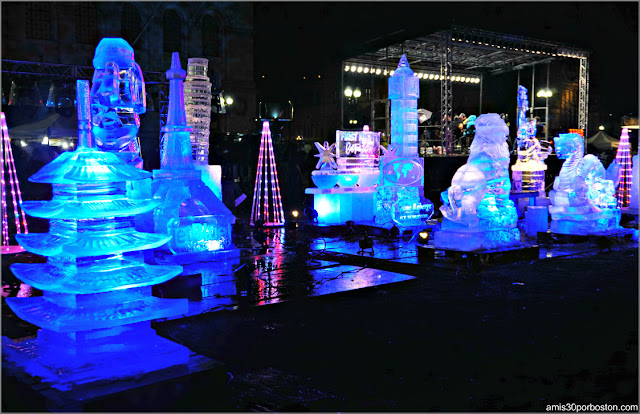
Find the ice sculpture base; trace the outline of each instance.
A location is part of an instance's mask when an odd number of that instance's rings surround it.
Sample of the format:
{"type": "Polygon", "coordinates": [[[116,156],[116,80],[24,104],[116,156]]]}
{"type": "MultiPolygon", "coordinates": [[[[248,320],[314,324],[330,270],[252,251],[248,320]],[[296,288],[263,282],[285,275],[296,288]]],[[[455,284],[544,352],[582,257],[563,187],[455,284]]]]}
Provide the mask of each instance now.
{"type": "Polygon", "coordinates": [[[551,221],[550,229],[551,233],[570,235],[590,235],[599,234],[619,229],[620,214],[619,209],[617,215],[606,216],[599,219],[587,220],[581,220],[555,219],[551,221]]]}
{"type": "Polygon", "coordinates": [[[94,352],[74,353],[72,348],[68,354],[61,353],[59,346],[52,346],[53,341],[44,330],[38,331],[38,337],[17,341],[2,337],[3,366],[8,365],[24,370],[28,374],[37,378],[45,385],[60,391],[68,391],[102,387],[107,383],[128,380],[136,380],[150,373],[162,370],[171,370],[174,375],[187,373],[186,365],[193,352],[181,345],[156,335],[149,327],[153,334],[145,334],[138,336],[137,343],[133,344],[128,341],[119,341],[117,337],[112,337],[105,341],[95,340],[94,352]]]}
{"type": "Polygon", "coordinates": [[[509,229],[486,231],[464,231],[442,230],[434,234],[434,247],[437,249],[448,249],[462,251],[469,251],[495,249],[506,247],[518,246],[522,244],[520,240],[520,231],[516,228],[509,229]]]}
{"type": "Polygon", "coordinates": [[[349,221],[365,221],[374,219],[374,203],[375,187],[336,188],[330,189],[306,188],[305,194],[314,194],[314,208],[318,213],[318,223],[322,225],[339,224],[343,224],[349,221]]]}
{"type": "Polygon", "coordinates": [[[140,355],[122,355],[126,358],[92,361],[85,367],[57,367],[48,362],[44,362],[38,356],[41,349],[36,338],[31,338],[15,341],[4,336],[2,340],[3,356],[3,371],[20,382],[20,386],[35,392],[29,403],[39,408],[43,402],[48,411],[72,412],[95,411],[95,406],[114,405],[125,411],[143,411],[151,408],[150,401],[158,401],[158,392],[164,392],[165,397],[159,400],[165,402],[171,402],[181,397],[180,391],[197,379],[202,380],[203,375],[209,376],[219,363],[200,355],[194,354],[184,347],[161,337],[149,345],[144,355],[155,354],[155,360],[165,360],[163,369],[147,366],[145,370],[139,367],[136,373],[118,373],[103,371],[103,369],[118,368],[117,364],[123,361],[131,361],[140,355]],[[122,392],[135,392],[136,399],[123,399],[122,392]],[[64,370],[64,378],[57,373],[56,368],[64,370]],[[77,379],[84,375],[85,381],[77,379]],[[180,354],[187,354],[186,359],[180,354]]]}

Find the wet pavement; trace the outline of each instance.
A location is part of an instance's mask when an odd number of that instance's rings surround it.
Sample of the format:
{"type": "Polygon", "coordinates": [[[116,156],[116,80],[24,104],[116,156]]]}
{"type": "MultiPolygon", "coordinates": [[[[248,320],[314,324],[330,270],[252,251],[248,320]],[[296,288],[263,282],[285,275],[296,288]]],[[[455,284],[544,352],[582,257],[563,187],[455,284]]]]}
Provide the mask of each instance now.
{"type": "MultiPolygon", "coordinates": [[[[360,249],[364,233],[352,232],[322,237],[315,229],[302,226],[295,229],[266,229],[266,239],[249,230],[236,236],[237,253],[210,261],[198,261],[185,266],[183,286],[167,286],[160,295],[193,295],[186,317],[154,323],[158,333],[223,364],[231,380],[213,393],[211,401],[184,400],[185,411],[522,411],[544,411],[548,402],[637,403],[638,243],[621,237],[607,243],[594,239],[568,243],[546,241],[540,244],[539,259],[498,266],[486,266],[473,274],[458,263],[419,263],[415,235],[393,238],[386,235],[370,235],[374,249],[360,249]]],[[[6,269],[9,261],[40,261],[39,257],[23,253],[3,258],[3,296],[40,294],[14,280],[6,269]]],[[[3,335],[14,339],[34,334],[37,328],[15,318],[3,302],[3,335]]]]}

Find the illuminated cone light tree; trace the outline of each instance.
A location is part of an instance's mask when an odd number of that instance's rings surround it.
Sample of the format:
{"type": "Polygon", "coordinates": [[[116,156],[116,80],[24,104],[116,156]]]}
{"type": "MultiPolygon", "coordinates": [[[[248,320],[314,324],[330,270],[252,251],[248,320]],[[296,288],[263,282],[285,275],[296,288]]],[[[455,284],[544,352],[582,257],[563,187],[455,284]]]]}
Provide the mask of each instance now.
{"type": "Polygon", "coordinates": [[[22,203],[22,198],[14,160],[11,145],[5,114],[1,112],[0,117],[0,122],[2,137],[2,149],[0,152],[0,158],[1,192],[2,192],[1,201],[2,209],[1,213],[2,217],[2,253],[14,253],[25,250],[19,246],[9,246],[9,239],[7,192],[5,176],[5,168],[8,175],[8,180],[10,187],[16,231],[17,235],[23,233],[22,229],[24,229],[24,234],[28,233],[26,217],[24,212],[20,206],[22,203]]]}
{"type": "Polygon", "coordinates": [[[284,215],[280,192],[272,141],[271,134],[268,121],[264,121],[263,126],[254,191],[251,218],[252,225],[261,220],[265,226],[280,226],[284,225],[284,215]]]}
{"type": "Polygon", "coordinates": [[[629,141],[628,128],[623,128],[617,152],[616,153],[616,160],[619,164],[621,168],[620,173],[620,179],[617,192],[618,208],[624,208],[629,206],[632,177],[632,171],[631,154],[629,141]]]}

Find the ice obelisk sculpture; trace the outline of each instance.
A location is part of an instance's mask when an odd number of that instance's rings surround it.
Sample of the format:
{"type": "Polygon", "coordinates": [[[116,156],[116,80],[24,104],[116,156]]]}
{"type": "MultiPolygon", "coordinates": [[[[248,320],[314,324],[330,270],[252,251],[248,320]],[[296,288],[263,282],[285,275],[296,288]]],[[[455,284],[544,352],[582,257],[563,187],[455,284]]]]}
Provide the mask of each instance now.
{"type": "Polygon", "coordinates": [[[150,211],[160,202],[134,188],[145,188],[131,183],[151,179],[148,172],[127,165],[115,154],[97,149],[92,132],[88,81],[77,81],[78,120],[78,146],[74,152],[66,152],[45,166],[29,179],[34,182],[52,184],[54,197],[49,201],[26,201],[22,206],[29,215],[50,220],[50,232],[17,235],[17,240],[27,251],[47,257],[47,262],[42,264],[13,264],[10,269],[23,282],[43,291],[43,296],[6,299],[7,304],[21,319],[40,327],[37,338],[15,343],[4,339],[3,352],[7,358],[26,363],[25,369],[61,390],[73,389],[97,381],[140,375],[186,362],[190,352],[187,348],[157,336],[150,324],[151,320],[184,314],[188,310],[186,299],[163,299],[152,296],[151,286],[171,279],[182,271],[181,266],[152,266],[144,263],[142,250],[155,248],[166,243],[170,237],[164,235],[135,231],[134,216],[150,211]]]}
{"type": "Polygon", "coordinates": [[[185,107],[188,124],[192,127],[191,138],[192,154],[196,165],[209,165],[209,142],[211,115],[211,102],[212,96],[211,91],[212,85],[207,75],[208,67],[208,59],[200,58],[189,58],[188,61],[186,81],[184,83],[185,107]]]}
{"type": "Polygon", "coordinates": [[[400,226],[415,226],[424,225],[426,220],[434,213],[433,204],[428,200],[422,197],[424,181],[424,159],[418,155],[418,121],[417,102],[419,95],[419,80],[409,65],[406,55],[402,55],[397,68],[389,79],[389,87],[388,96],[391,102],[391,143],[394,149],[384,150],[385,154],[380,159],[380,184],[376,197],[376,209],[375,222],[382,225],[394,223],[400,226]],[[418,221],[409,219],[409,217],[419,217],[418,221]]]}
{"type": "Polygon", "coordinates": [[[199,253],[221,251],[233,248],[231,240],[231,226],[235,218],[225,206],[202,180],[202,171],[196,169],[192,155],[190,135],[193,129],[187,123],[185,108],[183,81],[187,75],[181,66],[178,52],[172,54],[171,68],[165,73],[170,85],[169,104],[167,122],[162,131],[165,150],[161,159],[161,169],[153,171],[153,189],[155,196],[163,201],[153,214],[153,228],[155,232],[173,236],[167,245],[163,246],[160,251],[169,251],[173,254],[199,253]]]}

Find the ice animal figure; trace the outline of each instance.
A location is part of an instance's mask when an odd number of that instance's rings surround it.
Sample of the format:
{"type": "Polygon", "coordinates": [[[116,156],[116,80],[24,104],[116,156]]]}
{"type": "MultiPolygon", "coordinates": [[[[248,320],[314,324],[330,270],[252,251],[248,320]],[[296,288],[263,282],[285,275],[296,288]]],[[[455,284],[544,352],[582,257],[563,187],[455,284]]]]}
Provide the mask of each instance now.
{"type": "Polygon", "coordinates": [[[77,385],[139,375],[185,363],[190,353],[188,349],[158,336],[151,327],[151,320],[183,314],[188,310],[187,299],[163,299],[152,296],[151,286],[171,279],[183,271],[181,266],[153,266],[144,263],[142,250],[153,249],[167,242],[170,236],[135,231],[134,216],[155,209],[160,201],[138,190],[146,186],[133,186],[134,181],[150,181],[150,173],[127,165],[117,155],[96,149],[91,130],[88,81],[78,81],[78,149],[72,152],[65,152],[30,177],[30,181],[53,184],[53,198],[49,201],[25,201],[22,206],[29,215],[51,220],[49,232],[16,235],[17,240],[27,251],[48,257],[47,263],[18,263],[11,266],[13,273],[25,283],[43,291],[43,296],[5,299],[18,317],[40,327],[37,338],[15,343],[3,338],[3,356],[21,365],[32,375],[36,375],[60,390],[72,389],[77,385]]]}
{"type": "MultiPolygon", "coordinates": [[[[235,220],[234,216],[202,180],[202,171],[196,169],[192,154],[192,146],[189,133],[194,129],[187,124],[183,84],[187,72],[181,68],[178,52],[172,54],[171,68],[165,73],[170,84],[169,104],[167,122],[162,131],[165,149],[161,162],[161,169],[153,171],[153,187],[154,195],[163,201],[153,212],[153,228],[156,233],[169,234],[173,236],[168,245],[158,250],[164,251],[169,250],[174,254],[207,254],[211,252],[218,252],[233,248],[231,238],[231,226],[235,220]]],[[[152,225],[147,221],[143,226],[147,229],[152,225]]]]}
{"type": "Polygon", "coordinates": [[[440,209],[444,217],[442,223],[441,230],[434,235],[435,248],[443,248],[467,251],[481,249],[490,249],[520,244],[520,234],[517,228],[517,213],[513,201],[509,199],[511,187],[508,170],[509,166],[509,150],[506,142],[508,131],[508,127],[498,114],[485,114],[478,117],[475,124],[476,130],[475,137],[470,148],[470,153],[467,163],[458,169],[453,177],[451,187],[441,194],[443,204],[440,209]]]}
{"type": "Polygon", "coordinates": [[[146,112],[146,100],[145,85],[141,68],[135,61],[133,48],[123,38],[103,38],[96,48],[93,61],[94,71],[91,90],[91,104],[93,131],[98,149],[105,151],[115,153],[126,163],[142,169],[143,160],[140,155],[140,146],[137,136],[140,125],[139,115],[146,112]]]}
{"type": "Polygon", "coordinates": [[[604,167],[599,159],[591,154],[584,155],[584,139],[578,134],[561,134],[554,139],[557,158],[565,159],[559,175],[554,179],[553,190],[548,194],[552,205],[548,208],[552,218],[551,231],[555,233],[583,235],[601,232],[617,228],[622,214],[617,207],[614,184],[611,180],[607,180],[604,167]]]}

